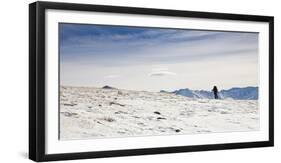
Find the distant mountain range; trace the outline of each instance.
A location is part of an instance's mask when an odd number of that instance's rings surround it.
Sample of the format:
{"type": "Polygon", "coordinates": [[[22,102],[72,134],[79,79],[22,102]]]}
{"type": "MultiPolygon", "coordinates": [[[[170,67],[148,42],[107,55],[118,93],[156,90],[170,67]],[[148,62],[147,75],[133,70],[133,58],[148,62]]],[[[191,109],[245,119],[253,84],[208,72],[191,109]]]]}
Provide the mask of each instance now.
{"type": "MultiPolygon", "coordinates": [[[[247,87],[239,88],[235,87],[227,90],[220,90],[218,94],[220,99],[225,99],[244,100],[257,100],[258,98],[258,87],[247,87]]],[[[212,91],[200,90],[193,90],[186,88],[185,89],[181,89],[173,91],[174,92],[169,92],[162,90],[159,92],[163,92],[172,93],[178,95],[180,95],[193,98],[202,98],[213,99],[214,97],[213,93],[212,91]]]]}

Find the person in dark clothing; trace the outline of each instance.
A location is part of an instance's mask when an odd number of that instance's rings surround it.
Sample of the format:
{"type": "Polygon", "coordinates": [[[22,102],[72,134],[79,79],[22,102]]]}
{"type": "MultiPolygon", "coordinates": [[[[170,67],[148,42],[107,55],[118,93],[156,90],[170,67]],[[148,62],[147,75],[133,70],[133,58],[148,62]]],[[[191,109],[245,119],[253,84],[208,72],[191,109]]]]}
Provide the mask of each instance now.
{"type": "Polygon", "coordinates": [[[216,86],[214,86],[212,90],[214,94],[214,98],[217,99],[218,99],[218,90],[216,86]]]}

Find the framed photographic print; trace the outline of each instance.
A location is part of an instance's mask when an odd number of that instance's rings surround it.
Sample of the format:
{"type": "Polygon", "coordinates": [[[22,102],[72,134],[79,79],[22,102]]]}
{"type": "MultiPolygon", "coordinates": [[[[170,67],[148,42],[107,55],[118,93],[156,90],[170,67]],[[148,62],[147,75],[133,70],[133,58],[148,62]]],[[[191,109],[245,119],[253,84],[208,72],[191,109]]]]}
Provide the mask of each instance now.
{"type": "Polygon", "coordinates": [[[273,146],[273,73],[273,17],[265,16],[229,14],[128,7],[46,2],[36,2],[29,5],[29,51],[30,55],[29,64],[29,158],[35,161],[45,161],[124,156],[197,151],[230,149],[273,146]]]}

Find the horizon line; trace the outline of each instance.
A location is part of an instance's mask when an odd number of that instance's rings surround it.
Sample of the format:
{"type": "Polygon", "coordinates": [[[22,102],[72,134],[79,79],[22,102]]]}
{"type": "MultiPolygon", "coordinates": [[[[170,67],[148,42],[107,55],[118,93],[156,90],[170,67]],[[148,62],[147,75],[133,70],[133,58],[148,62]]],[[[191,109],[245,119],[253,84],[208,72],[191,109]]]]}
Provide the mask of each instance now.
{"type": "MultiPolygon", "coordinates": [[[[102,88],[107,86],[112,88],[113,89],[122,90],[137,91],[155,92],[160,92],[162,91],[167,92],[171,92],[171,91],[167,91],[163,89],[162,89],[158,91],[141,90],[139,90],[127,89],[115,87],[113,86],[105,85],[101,87],[95,86],[88,86],[84,85],[86,86],[78,85],[59,85],[59,87],[81,87],[88,88],[86,87],[91,88],[99,88],[104,89],[102,88]]],[[[241,89],[251,87],[259,88],[259,86],[252,86],[248,85],[250,86],[236,87],[236,86],[226,89],[227,88],[220,89],[219,93],[220,92],[224,90],[228,90],[236,88],[240,88],[241,89]]],[[[186,88],[174,89],[173,91],[176,91],[184,89],[188,89],[194,91],[208,91],[210,90],[202,89],[191,89],[187,87],[186,88]]],[[[212,88],[211,86],[210,88],[212,88]]]]}

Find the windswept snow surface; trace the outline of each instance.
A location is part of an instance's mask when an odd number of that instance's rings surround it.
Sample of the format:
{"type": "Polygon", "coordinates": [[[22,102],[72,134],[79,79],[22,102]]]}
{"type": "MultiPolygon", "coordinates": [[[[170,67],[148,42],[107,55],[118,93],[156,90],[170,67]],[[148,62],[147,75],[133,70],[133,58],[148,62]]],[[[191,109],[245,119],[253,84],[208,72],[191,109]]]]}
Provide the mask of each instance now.
{"type": "Polygon", "coordinates": [[[111,88],[78,87],[60,86],[60,140],[81,139],[103,138],[116,137],[143,136],[162,135],[185,134],[198,134],[203,133],[226,132],[249,131],[259,130],[259,113],[257,100],[235,100],[227,99],[223,100],[205,99],[191,98],[164,92],[153,92],[139,91],[123,90],[111,88]]]}

